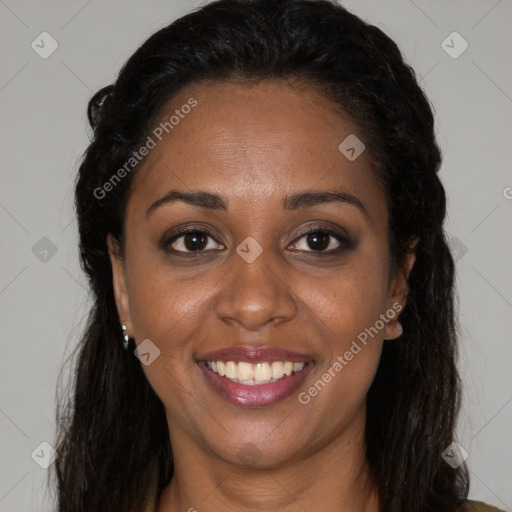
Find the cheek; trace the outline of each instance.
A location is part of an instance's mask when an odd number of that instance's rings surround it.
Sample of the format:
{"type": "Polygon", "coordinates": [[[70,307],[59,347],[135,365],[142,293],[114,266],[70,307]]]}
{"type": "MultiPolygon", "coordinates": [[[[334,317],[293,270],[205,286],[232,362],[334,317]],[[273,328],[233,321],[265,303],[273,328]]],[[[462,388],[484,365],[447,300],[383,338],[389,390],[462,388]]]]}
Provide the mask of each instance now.
{"type": "Polygon", "coordinates": [[[306,276],[297,274],[295,291],[301,298],[309,312],[310,317],[317,320],[317,326],[324,325],[326,331],[337,337],[337,348],[342,351],[348,340],[356,338],[361,332],[375,324],[381,314],[385,312],[387,301],[387,263],[380,258],[382,252],[377,250],[367,250],[363,248],[351,258],[348,264],[340,267],[334,272],[327,275],[306,276]]]}
{"type": "Polygon", "coordinates": [[[383,342],[385,325],[380,316],[386,312],[387,285],[387,268],[386,261],[379,258],[381,251],[373,251],[363,251],[346,266],[339,269],[335,276],[316,279],[313,287],[310,279],[297,280],[302,283],[302,289],[298,292],[303,299],[310,322],[314,323],[314,332],[320,336],[322,356],[319,361],[316,378],[321,380],[315,388],[307,391],[310,396],[320,396],[318,404],[336,403],[339,399],[351,410],[358,407],[362,402],[373,379],[379,363],[383,342]],[[330,391],[324,392],[324,384],[330,391]]]}
{"type": "Polygon", "coordinates": [[[134,331],[136,339],[150,338],[159,346],[162,351],[181,349],[192,340],[193,332],[204,320],[204,314],[203,307],[211,290],[207,283],[200,279],[187,281],[175,281],[169,277],[169,272],[155,271],[139,274],[130,290],[130,307],[134,331]]]}
{"type": "MultiPolygon", "coordinates": [[[[142,236],[140,241],[133,235],[127,239],[126,252],[126,267],[132,324],[136,339],[150,338],[160,345],[161,350],[165,350],[168,345],[179,345],[184,336],[178,335],[183,328],[190,324],[197,325],[201,315],[201,304],[211,288],[209,273],[205,272],[195,279],[186,279],[193,274],[174,267],[172,263],[167,260],[161,249],[142,236]]],[[[138,226],[134,231],[144,232],[143,227],[138,226]]]]}
{"type": "Polygon", "coordinates": [[[133,329],[137,343],[145,339],[150,339],[159,349],[159,356],[148,366],[142,367],[151,386],[173,417],[183,424],[189,425],[191,415],[189,410],[197,406],[202,410],[197,400],[190,400],[194,381],[200,379],[199,370],[193,359],[193,349],[195,341],[203,336],[206,297],[211,289],[199,280],[177,281],[170,277],[169,269],[139,267],[134,271],[130,289],[130,305],[133,329]]]}
{"type": "Polygon", "coordinates": [[[189,391],[193,372],[198,370],[193,361],[193,351],[194,340],[198,339],[204,318],[203,304],[209,291],[208,283],[203,279],[180,281],[171,267],[155,260],[149,253],[127,252],[126,265],[130,303],[130,311],[134,334],[137,344],[146,339],[151,340],[159,350],[159,355],[151,364],[142,367],[152,387],[164,403],[182,407],[189,391]]]}
{"type": "Polygon", "coordinates": [[[310,317],[315,323],[315,333],[320,336],[321,345],[314,377],[298,398],[300,403],[309,408],[310,417],[314,417],[324,425],[330,424],[334,432],[344,428],[364,405],[367,393],[373,381],[379,364],[383,342],[384,330],[375,327],[382,313],[385,302],[385,294],[377,289],[360,286],[357,280],[348,280],[338,286],[331,286],[329,293],[315,294],[308,304],[311,313],[310,317]]]}

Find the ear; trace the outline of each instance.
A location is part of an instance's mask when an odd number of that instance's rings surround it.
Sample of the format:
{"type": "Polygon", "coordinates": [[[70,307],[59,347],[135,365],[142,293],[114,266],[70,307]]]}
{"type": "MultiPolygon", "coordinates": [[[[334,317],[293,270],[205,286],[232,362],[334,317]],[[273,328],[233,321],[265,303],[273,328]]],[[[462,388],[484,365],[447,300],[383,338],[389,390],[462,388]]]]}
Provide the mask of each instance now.
{"type": "Polygon", "coordinates": [[[398,312],[394,320],[387,323],[385,329],[385,333],[384,338],[388,340],[398,338],[402,333],[402,327],[398,319],[399,314],[405,307],[407,301],[408,289],[408,278],[416,259],[416,248],[420,238],[416,237],[409,245],[406,253],[401,261],[397,265],[389,284],[387,308],[398,312]]]}
{"type": "Polygon", "coordinates": [[[120,322],[126,326],[128,336],[133,337],[133,331],[131,319],[128,294],[126,284],[124,264],[121,254],[118,241],[109,233],[107,236],[107,245],[112,268],[113,287],[116,305],[120,322]]]}

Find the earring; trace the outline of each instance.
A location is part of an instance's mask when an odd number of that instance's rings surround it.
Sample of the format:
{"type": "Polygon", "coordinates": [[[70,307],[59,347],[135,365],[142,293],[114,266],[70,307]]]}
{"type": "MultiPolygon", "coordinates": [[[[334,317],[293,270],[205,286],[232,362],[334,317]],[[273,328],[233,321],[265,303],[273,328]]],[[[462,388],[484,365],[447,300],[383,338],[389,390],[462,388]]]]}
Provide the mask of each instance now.
{"type": "Polygon", "coordinates": [[[123,337],[124,338],[123,343],[123,347],[125,350],[129,350],[128,349],[130,338],[127,333],[127,327],[124,325],[122,325],[123,337]]]}

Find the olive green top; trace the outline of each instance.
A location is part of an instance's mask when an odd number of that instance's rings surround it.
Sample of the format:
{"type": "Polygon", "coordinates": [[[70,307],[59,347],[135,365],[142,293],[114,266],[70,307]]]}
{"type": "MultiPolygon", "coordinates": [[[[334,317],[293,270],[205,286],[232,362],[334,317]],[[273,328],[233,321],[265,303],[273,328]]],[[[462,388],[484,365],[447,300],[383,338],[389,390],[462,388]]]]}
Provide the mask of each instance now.
{"type": "Polygon", "coordinates": [[[478,501],[474,501],[468,500],[463,512],[504,512],[503,510],[486,504],[478,501]]]}

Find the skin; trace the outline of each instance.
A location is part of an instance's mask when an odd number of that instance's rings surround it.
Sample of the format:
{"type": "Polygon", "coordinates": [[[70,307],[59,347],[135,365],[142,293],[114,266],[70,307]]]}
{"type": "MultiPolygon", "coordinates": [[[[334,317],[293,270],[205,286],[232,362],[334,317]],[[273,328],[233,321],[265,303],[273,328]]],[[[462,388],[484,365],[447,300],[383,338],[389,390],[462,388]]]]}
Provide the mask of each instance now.
{"type": "MultiPolygon", "coordinates": [[[[378,511],[378,501],[364,455],[365,397],[377,370],[383,342],[401,336],[396,316],[305,406],[298,401],[298,392],[306,391],[347,351],[356,337],[396,303],[406,306],[407,277],[414,262],[414,251],[394,270],[389,257],[386,196],[374,175],[367,152],[350,162],[337,147],[351,133],[363,138],[356,125],[322,94],[309,86],[291,86],[283,81],[265,81],[250,85],[235,82],[192,85],[173,98],[162,121],[193,96],[199,104],[152,150],[134,178],[125,216],[125,245],[122,257],[113,238],[108,239],[119,318],[138,343],[149,337],[161,354],[143,371],[165,406],[175,461],[175,476],[159,498],[158,512],[197,510],[220,511],[378,511]],[[311,355],[316,365],[298,391],[280,403],[260,408],[244,408],[231,404],[213,391],[195,361],[200,353],[235,345],[271,346],[311,355]],[[280,204],[284,197],[299,191],[316,191],[336,188],[357,197],[366,208],[368,215],[349,203],[329,202],[285,213],[280,204]],[[159,245],[164,236],[190,224],[210,232],[201,255],[193,258],[167,252],[159,245]],[[162,205],[146,215],[147,208],[171,189],[209,191],[224,195],[229,203],[228,211],[212,211],[179,201],[162,205]],[[341,242],[328,236],[324,250],[308,243],[308,236],[299,237],[299,229],[316,226],[317,222],[343,234],[343,228],[356,243],[339,254],[324,257],[318,252],[337,248],[341,242]],[[235,250],[248,235],[254,238],[264,250],[256,260],[248,264],[235,250]],[[252,462],[244,464],[240,455],[252,454],[252,462]]],[[[187,251],[186,238],[182,236],[172,244],[176,250],[187,251]]]]}

